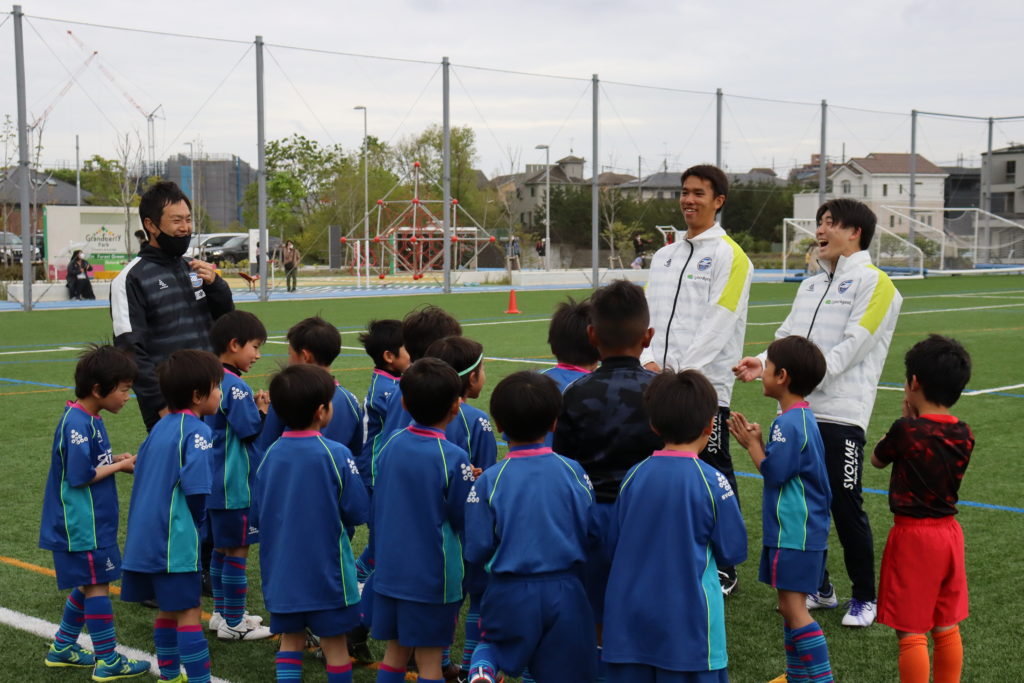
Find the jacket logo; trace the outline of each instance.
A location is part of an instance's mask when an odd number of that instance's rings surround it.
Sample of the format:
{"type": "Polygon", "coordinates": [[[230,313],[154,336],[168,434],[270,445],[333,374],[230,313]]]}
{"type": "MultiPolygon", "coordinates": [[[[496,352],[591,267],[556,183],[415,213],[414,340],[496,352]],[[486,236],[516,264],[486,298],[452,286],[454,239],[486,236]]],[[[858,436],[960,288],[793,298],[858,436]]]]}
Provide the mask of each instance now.
{"type": "Polygon", "coordinates": [[[665,262],[665,267],[670,267],[671,265],[672,260],[671,258],[667,258],[665,262]]]}
{"type": "Polygon", "coordinates": [[[194,272],[190,272],[189,275],[193,287],[198,289],[202,287],[202,281],[198,274],[194,272]]]}
{"type": "Polygon", "coordinates": [[[808,292],[813,292],[814,290],[814,285],[813,283],[809,285],[807,289],[808,292]]]}
{"type": "Polygon", "coordinates": [[[853,279],[847,280],[839,284],[838,291],[841,294],[845,293],[849,289],[853,283],[853,279]]]}
{"type": "Polygon", "coordinates": [[[167,289],[169,286],[161,279],[158,280],[159,289],[167,289]]]}
{"type": "Polygon", "coordinates": [[[114,571],[116,568],[114,564],[110,558],[108,557],[106,560],[105,569],[109,572],[114,571]]]}
{"type": "Polygon", "coordinates": [[[703,257],[698,263],[698,271],[704,271],[711,267],[712,261],[711,257],[703,257]]]}

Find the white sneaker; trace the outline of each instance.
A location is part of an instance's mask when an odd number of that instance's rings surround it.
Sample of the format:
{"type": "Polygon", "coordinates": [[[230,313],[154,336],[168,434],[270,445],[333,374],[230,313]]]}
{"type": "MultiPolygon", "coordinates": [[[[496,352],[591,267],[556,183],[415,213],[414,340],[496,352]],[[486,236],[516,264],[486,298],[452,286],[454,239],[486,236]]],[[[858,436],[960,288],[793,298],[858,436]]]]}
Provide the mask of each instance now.
{"type": "Polygon", "coordinates": [[[842,625],[853,627],[866,627],[871,625],[875,620],[877,605],[877,601],[860,601],[856,599],[851,599],[849,603],[849,608],[847,613],[842,620],[842,625]]]}
{"type": "MultiPolygon", "coordinates": [[[[208,623],[208,631],[217,631],[221,623],[225,623],[222,614],[216,611],[211,614],[211,617],[208,623]]],[[[245,622],[257,625],[261,625],[263,621],[263,617],[256,615],[252,615],[246,611],[243,615],[243,619],[245,622]]]]}
{"type": "Polygon", "coordinates": [[[225,620],[220,624],[217,630],[217,638],[221,640],[234,641],[247,641],[265,639],[271,637],[271,632],[269,628],[261,625],[253,621],[243,618],[236,627],[231,627],[225,620]]]}
{"type": "Polygon", "coordinates": [[[819,592],[813,593],[806,594],[806,607],[808,610],[823,609],[831,609],[837,607],[839,603],[834,587],[830,584],[829,591],[826,595],[819,592]]]}

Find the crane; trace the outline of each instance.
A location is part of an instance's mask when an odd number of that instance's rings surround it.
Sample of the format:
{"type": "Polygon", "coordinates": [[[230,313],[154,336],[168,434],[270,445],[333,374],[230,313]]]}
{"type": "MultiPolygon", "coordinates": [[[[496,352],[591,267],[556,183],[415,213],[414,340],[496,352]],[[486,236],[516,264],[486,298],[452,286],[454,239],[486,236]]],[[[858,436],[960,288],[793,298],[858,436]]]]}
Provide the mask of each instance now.
{"type": "MultiPolygon", "coordinates": [[[[111,72],[104,66],[102,62],[98,62],[98,67],[101,72],[118,90],[125,98],[147,121],[147,151],[149,173],[155,166],[155,125],[154,121],[158,113],[162,108],[162,104],[157,106],[151,111],[147,112],[120,84],[111,72]]],[[[85,44],[71,30],[67,30],[68,36],[85,52],[89,51],[85,44]]],[[[92,55],[97,55],[99,51],[93,51],[92,55]]]]}
{"type": "Polygon", "coordinates": [[[71,76],[71,77],[54,98],[49,105],[29,126],[29,130],[33,131],[44,125],[49,115],[53,110],[56,105],[70,89],[77,79],[86,69],[98,54],[98,52],[93,51],[71,76]]]}

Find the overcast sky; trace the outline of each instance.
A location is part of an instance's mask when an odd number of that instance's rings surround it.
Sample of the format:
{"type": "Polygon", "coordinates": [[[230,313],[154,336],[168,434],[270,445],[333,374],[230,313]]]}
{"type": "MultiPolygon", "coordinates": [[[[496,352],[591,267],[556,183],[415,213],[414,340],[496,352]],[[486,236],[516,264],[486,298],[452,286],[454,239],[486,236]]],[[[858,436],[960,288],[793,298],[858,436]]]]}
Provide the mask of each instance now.
{"type": "MultiPolygon", "coordinates": [[[[828,99],[828,154],[836,158],[910,150],[910,109],[987,116],[1024,115],[1020,68],[1020,26],[1024,25],[1024,4],[1018,0],[965,1],[923,0],[673,2],[582,0],[495,2],[440,0],[355,2],[174,2],[25,0],[25,37],[30,120],[56,102],[43,127],[44,162],[74,162],[74,134],[80,134],[82,156],[113,156],[116,137],[137,134],[146,145],[146,120],[121,91],[126,91],[146,113],[159,106],[154,145],[157,159],[188,151],[188,140],[210,153],[235,154],[256,164],[255,58],[251,43],[258,33],[266,39],[267,138],[274,139],[297,133],[350,148],[360,146],[364,120],[354,105],[367,106],[369,133],[392,142],[441,120],[441,57],[451,58],[452,123],[476,129],[479,167],[491,176],[545,160],[535,145],[550,144],[553,161],[571,152],[592,161],[590,75],[600,75],[600,169],[644,174],[666,165],[671,171],[714,158],[715,109],[714,96],[610,84],[614,82],[726,94],[723,118],[724,164],[734,171],[772,165],[782,174],[808,159],[819,147],[821,99],[828,99]],[[72,21],[214,37],[240,42],[217,42],[76,25],[72,21]],[[312,53],[296,47],[424,61],[415,63],[312,53]],[[475,66],[576,78],[554,79],[479,70],[475,66]],[[69,29],[87,46],[85,52],[66,34],[69,29]],[[808,104],[781,104],[747,98],[767,98],[808,104]],[[99,53],[81,73],[80,67],[94,49],[99,53]],[[65,95],[57,97],[75,72],[78,76],[65,95]]],[[[919,152],[936,163],[977,162],[986,145],[987,123],[923,117],[919,125],[919,152]]],[[[16,113],[13,20],[0,27],[0,116],[16,113]]],[[[994,147],[1024,140],[1024,120],[995,124],[994,147]]]]}

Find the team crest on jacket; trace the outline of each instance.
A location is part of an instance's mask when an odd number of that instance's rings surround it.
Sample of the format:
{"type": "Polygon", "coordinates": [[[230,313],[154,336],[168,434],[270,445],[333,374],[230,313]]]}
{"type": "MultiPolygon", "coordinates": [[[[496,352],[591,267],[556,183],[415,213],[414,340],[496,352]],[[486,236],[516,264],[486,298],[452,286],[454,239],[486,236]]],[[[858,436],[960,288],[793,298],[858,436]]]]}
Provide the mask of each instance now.
{"type": "Polygon", "coordinates": [[[841,294],[845,293],[853,284],[853,279],[847,280],[840,283],[837,291],[841,294]]]}
{"type": "Polygon", "coordinates": [[[704,271],[710,268],[712,263],[712,257],[703,257],[698,263],[698,271],[704,271]]]}
{"type": "Polygon", "coordinates": [[[201,288],[203,285],[202,281],[199,275],[193,271],[189,273],[189,276],[193,287],[197,289],[201,288]]]}

